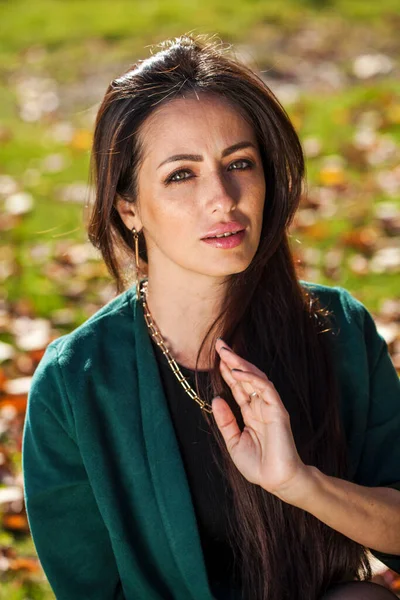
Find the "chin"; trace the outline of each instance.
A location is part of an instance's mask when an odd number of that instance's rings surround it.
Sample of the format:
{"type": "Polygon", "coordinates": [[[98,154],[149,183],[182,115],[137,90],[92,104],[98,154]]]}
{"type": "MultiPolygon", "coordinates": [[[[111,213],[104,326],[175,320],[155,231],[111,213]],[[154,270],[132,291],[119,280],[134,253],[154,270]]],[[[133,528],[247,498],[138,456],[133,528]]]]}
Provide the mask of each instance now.
{"type": "Polygon", "coordinates": [[[217,269],[213,270],[213,271],[208,273],[209,275],[217,277],[226,277],[232,275],[241,273],[245,271],[248,267],[250,263],[251,262],[247,262],[245,263],[241,263],[240,265],[223,268],[217,270],[217,269]]]}

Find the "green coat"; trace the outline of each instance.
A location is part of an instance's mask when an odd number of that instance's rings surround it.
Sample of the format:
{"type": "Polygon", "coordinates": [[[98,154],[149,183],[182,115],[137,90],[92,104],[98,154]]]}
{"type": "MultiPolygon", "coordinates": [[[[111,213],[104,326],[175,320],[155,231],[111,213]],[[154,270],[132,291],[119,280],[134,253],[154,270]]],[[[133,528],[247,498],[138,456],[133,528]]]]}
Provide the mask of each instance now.
{"type": "MultiPolygon", "coordinates": [[[[58,600],[167,600],[212,600],[189,488],[141,305],[135,301],[135,290],[134,285],[100,309],[79,327],[49,344],[32,380],[24,429],[22,455],[26,507],[32,535],[41,563],[58,600]]],[[[323,303],[333,310],[339,322],[340,332],[334,343],[334,354],[342,389],[341,413],[347,435],[353,481],[362,485],[400,488],[400,383],[384,342],[366,308],[343,288],[323,286],[302,281],[302,285],[314,287],[323,303]]],[[[375,554],[391,568],[400,571],[400,557],[375,554]]]]}

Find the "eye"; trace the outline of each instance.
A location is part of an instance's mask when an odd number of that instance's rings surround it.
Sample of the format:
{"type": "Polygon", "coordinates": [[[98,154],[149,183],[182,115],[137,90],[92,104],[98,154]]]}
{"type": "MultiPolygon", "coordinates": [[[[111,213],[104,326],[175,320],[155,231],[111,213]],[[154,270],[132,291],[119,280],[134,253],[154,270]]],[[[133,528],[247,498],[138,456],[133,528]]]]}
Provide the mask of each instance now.
{"type": "Polygon", "coordinates": [[[178,183],[184,180],[189,178],[180,176],[185,173],[190,173],[190,171],[186,169],[182,169],[174,172],[166,179],[165,183],[167,184],[172,182],[173,183],[178,183]]]}
{"type": "MultiPolygon", "coordinates": [[[[185,180],[193,178],[188,176],[183,176],[185,173],[190,175],[191,171],[187,169],[181,169],[174,172],[165,180],[165,184],[167,185],[171,183],[179,183],[185,180]]],[[[245,159],[241,159],[235,161],[229,165],[228,169],[230,170],[245,170],[254,166],[253,160],[245,159]],[[234,165],[243,165],[238,168],[234,165]],[[230,167],[234,167],[233,169],[230,167]]]]}
{"type": "Polygon", "coordinates": [[[250,168],[255,165],[254,164],[253,162],[247,159],[240,159],[230,164],[229,168],[241,163],[242,165],[244,164],[245,165],[244,168],[238,168],[240,169],[235,168],[232,170],[244,170],[248,168],[250,168]]]}

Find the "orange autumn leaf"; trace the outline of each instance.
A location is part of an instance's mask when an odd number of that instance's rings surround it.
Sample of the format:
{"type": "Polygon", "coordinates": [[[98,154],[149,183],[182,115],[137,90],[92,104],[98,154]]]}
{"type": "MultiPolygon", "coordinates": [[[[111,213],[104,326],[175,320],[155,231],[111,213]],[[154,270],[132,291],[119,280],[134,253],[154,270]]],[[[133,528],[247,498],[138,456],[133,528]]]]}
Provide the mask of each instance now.
{"type": "Polygon", "coordinates": [[[297,131],[299,131],[303,124],[303,120],[301,115],[297,113],[293,113],[291,116],[291,119],[294,126],[297,131]]]}
{"type": "Polygon", "coordinates": [[[87,130],[79,130],[74,133],[71,143],[72,148],[78,150],[90,150],[92,143],[92,133],[87,130]]]}
{"type": "Polygon", "coordinates": [[[27,518],[24,514],[20,513],[21,514],[4,514],[2,520],[2,524],[5,529],[16,531],[25,532],[29,532],[29,527],[28,523],[27,518]]]}
{"type": "Polygon", "coordinates": [[[395,104],[391,106],[390,105],[387,111],[387,117],[390,123],[395,124],[400,124],[400,104],[395,104]]]}
{"type": "Polygon", "coordinates": [[[6,406],[10,406],[14,408],[17,412],[17,414],[25,414],[27,405],[27,394],[19,394],[17,395],[10,395],[2,397],[0,401],[0,410],[6,406]]]}
{"type": "Polygon", "coordinates": [[[324,167],[320,170],[319,177],[321,184],[327,186],[331,187],[344,185],[346,182],[346,176],[344,170],[341,168],[333,165],[324,167]]]}
{"type": "Polygon", "coordinates": [[[365,227],[365,228],[348,231],[341,234],[341,240],[345,246],[348,246],[360,251],[365,252],[370,252],[374,249],[379,236],[377,231],[370,227],[365,227]]]}
{"type": "Polygon", "coordinates": [[[28,353],[30,357],[33,361],[34,363],[38,364],[43,356],[45,351],[45,348],[41,348],[41,349],[30,350],[28,353]]]}
{"type": "Polygon", "coordinates": [[[308,237],[313,240],[325,240],[329,234],[329,228],[328,224],[322,221],[314,223],[303,229],[308,237]]]}
{"type": "Polygon", "coordinates": [[[25,570],[31,573],[40,572],[40,567],[39,562],[37,559],[25,557],[20,557],[9,561],[9,569],[14,571],[25,570]]]}
{"type": "Polygon", "coordinates": [[[4,369],[0,368],[0,391],[2,391],[7,380],[7,378],[5,374],[4,369]]]}
{"type": "Polygon", "coordinates": [[[400,576],[392,581],[391,586],[392,591],[400,591],[400,576]]]}
{"type": "Polygon", "coordinates": [[[400,591],[400,581],[394,581],[389,589],[395,593],[399,593],[400,591]]]}

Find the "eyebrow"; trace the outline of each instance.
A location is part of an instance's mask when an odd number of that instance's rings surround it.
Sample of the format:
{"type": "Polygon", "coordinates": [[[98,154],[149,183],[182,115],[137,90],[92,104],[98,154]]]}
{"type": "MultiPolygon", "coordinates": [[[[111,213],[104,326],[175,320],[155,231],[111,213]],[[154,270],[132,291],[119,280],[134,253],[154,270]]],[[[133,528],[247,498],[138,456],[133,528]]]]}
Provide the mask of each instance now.
{"type": "MultiPolygon", "coordinates": [[[[157,168],[158,169],[166,163],[184,160],[194,161],[199,162],[203,161],[202,155],[194,154],[177,154],[170,157],[161,162],[157,168]]],[[[238,150],[250,147],[256,149],[256,146],[252,142],[248,141],[242,141],[230,146],[222,151],[222,157],[225,157],[233,153],[238,150]]]]}

